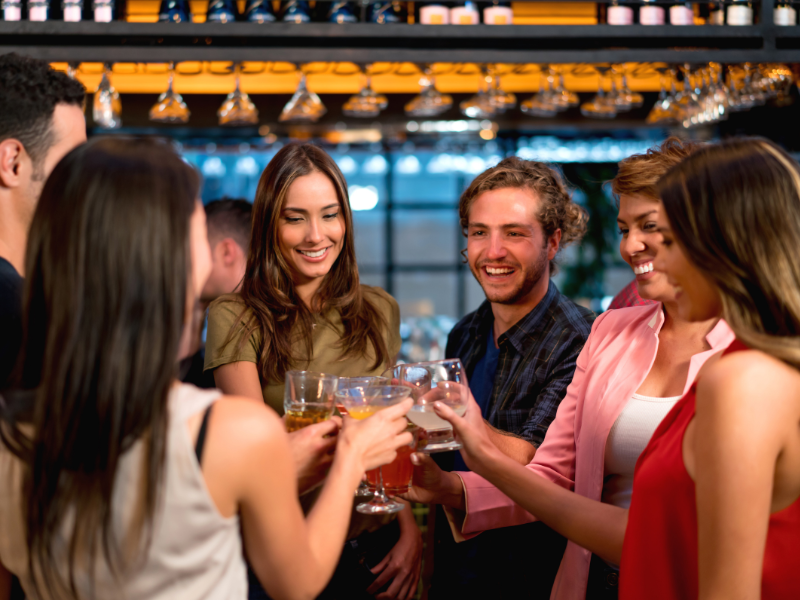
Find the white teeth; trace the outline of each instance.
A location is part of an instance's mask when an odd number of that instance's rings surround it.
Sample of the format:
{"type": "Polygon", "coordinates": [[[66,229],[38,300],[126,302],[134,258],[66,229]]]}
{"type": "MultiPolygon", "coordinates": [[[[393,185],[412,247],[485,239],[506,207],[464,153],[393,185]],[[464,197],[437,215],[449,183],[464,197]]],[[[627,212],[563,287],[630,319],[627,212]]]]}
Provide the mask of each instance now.
{"type": "Polygon", "coordinates": [[[301,250],[299,251],[303,254],[309,257],[316,258],[316,257],[320,257],[324,254],[327,249],[324,249],[319,251],[313,252],[309,252],[301,250]]]}
{"type": "Polygon", "coordinates": [[[513,272],[513,269],[507,268],[496,268],[486,267],[487,274],[488,273],[492,275],[496,275],[507,274],[513,272]]]}
{"type": "Polygon", "coordinates": [[[653,263],[645,263],[647,264],[640,265],[633,268],[635,275],[644,274],[653,271],[654,267],[653,268],[653,263]]]}

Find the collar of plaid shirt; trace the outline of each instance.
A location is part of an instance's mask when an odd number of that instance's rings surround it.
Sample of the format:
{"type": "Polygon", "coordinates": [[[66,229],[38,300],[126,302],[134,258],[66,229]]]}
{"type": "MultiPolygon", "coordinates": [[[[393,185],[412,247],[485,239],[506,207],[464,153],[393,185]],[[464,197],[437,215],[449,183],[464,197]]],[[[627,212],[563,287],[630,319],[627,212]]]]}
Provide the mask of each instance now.
{"type": "MultiPolygon", "coordinates": [[[[590,332],[595,313],[575,304],[560,293],[551,280],[547,292],[539,305],[497,339],[500,352],[493,390],[487,409],[486,419],[493,426],[520,436],[537,445],[541,442],[573,375],[578,354],[590,332]]],[[[454,327],[448,338],[446,356],[461,358],[469,378],[485,350],[486,336],[491,335],[494,318],[490,303],[486,300],[477,311],[468,315],[454,327]]]]}

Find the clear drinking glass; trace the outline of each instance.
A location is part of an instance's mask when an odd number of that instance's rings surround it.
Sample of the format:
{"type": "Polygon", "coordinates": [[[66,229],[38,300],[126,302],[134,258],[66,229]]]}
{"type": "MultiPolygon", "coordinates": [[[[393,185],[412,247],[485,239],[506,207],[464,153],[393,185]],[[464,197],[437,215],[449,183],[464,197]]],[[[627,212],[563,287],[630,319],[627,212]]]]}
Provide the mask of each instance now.
{"type": "Polygon", "coordinates": [[[301,77],[296,92],[285,106],[279,116],[279,122],[315,122],[328,111],[327,110],[318,95],[311,91],[307,87],[305,73],[301,73],[301,77]]]}
{"type": "MultiPolygon", "coordinates": [[[[337,390],[343,390],[390,385],[390,379],[378,376],[364,376],[362,377],[340,377],[337,390]]],[[[355,497],[368,497],[372,496],[373,492],[368,484],[362,480],[359,485],[355,493],[355,497]]],[[[340,414],[347,415],[347,408],[340,400],[337,395],[335,405],[340,414]]]]}
{"type": "Polygon", "coordinates": [[[111,69],[109,65],[105,65],[103,74],[99,85],[93,99],[93,119],[98,126],[105,129],[116,129],[122,126],[121,113],[121,102],[119,94],[111,85],[109,77],[111,69]]]}
{"type": "Polygon", "coordinates": [[[181,95],[173,91],[174,69],[174,63],[170,63],[169,67],[168,86],[167,91],[160,95],[157,102],[151,109],[149,113],[150,120],[161,123],[176,124],[184,124],[188,122],[191,114],[189,109],[181,95]]]}
{"type": "Polygon", "coordinates": [[[613,102],[610,101],[605,92],[605,78],[611,68],[606,65],[596,65],[595,68],[600,75],[598,91],[594,99],[589,102],[582,104],[580,108],[582,114],[587,117],[601,119],[614,119],[617,115],[617,109],[613,102]]]}
{"type": "Polygon", "coordinates": [[[464,367],[459,359],[444,360],[397,365],[386,371],[383,375],[391,378],[392,382],[410,388],[415,404],[406,416],[410,421],[421,428],[419,446],[418,450],[427,453],[433,453],[457,450],[463,446],[454,439],[452,425],[436,414],[433,408],[434,402],[441,402],[447,405],[459,416],[464,416],[469,396],[469,390],[464,367]]]}
{"type": "Polygon", "coordinates": [[[235,89],[225,99],[217,112],[220,126],[241,126],[254,125],[258,124],[259,116],[258,110],[248,95],[240,90],[240,80],[239,65],[235,65],[235,89]]]}
{"type": "MultiPolygon", "coordinates": [[[[336,391],[336,402],[344,406],[349,416],[355,419],[360,420],[370,417],[379,411],[401,402],[411,394],[411,389],[405,386],[376,386],[372,387],[358,387],[336,391]]],[[[369,502],[360,504],[356,507],[357,511],[363,514],[391,514],[401,511],[405,505],[389,498],[386,494],[384,489],[382,468],[380,466],[375,494],[369,502]]],[[[410,462],[410,452],[408,452],[408,459],[410,462]]]]}
{"type": "Polygon", "coordinates": [[[334,402],[334,395],[338,387],[339,377],[319,372],[305,371],[288,371],[286,374],[284,396],[285,426],[289,433],[313,424],[328,420],[332,414],[334,402]]]}
{"type": "Polygon", "coordinates": [[[420,94],[414,98],[405,105],[405,111],[408,116],[417,117],[434,117],[442,114],[451,108],[452,104],[452,98],[449,94],[445,94],[438,92],[435,86],[435,78],[428,68],[420,80],[420,84],[422,88],[420,94]]]}

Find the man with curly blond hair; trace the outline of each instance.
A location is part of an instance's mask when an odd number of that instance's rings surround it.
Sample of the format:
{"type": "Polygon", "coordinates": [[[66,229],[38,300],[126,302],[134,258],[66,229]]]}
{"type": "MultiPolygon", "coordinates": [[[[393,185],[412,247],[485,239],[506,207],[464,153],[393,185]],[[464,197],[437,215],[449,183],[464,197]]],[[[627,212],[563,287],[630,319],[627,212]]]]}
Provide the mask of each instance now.
{"type": "MultiPolygon", "coordinates": [[[[594,314],[561,295],[550,278],[557,268],[556,258],[561,248],[582,239],[589,219],[584,209],[574,203],[559,173],[546,164],[509,157],[478,176],[460,198],[459,210],[462,229],[467,239],[466,257],[471,270],[486,295],[486,302],[456,325],[448,337],[446,356],[462,359],[471,390],[481,409],[494,444],[522,464],[528,463],[541,443],[574,374],[578,356],[590,332],[594,314]]],[[[541,523],[484,532],[476,538],[455,543],[460,527],[447,525],[458,517],[440,510],[435,522],[436,536],[433,578],[429,598],[548,598],[566,541],[541,523]]],[[[450,453],[436,456],[437,467],[431,459],[417,454],[418,475],[453,486],[452,492],[461,494],[460,477],[438,477],[437,469],[468,471],[459,454],[450,453]]]]}

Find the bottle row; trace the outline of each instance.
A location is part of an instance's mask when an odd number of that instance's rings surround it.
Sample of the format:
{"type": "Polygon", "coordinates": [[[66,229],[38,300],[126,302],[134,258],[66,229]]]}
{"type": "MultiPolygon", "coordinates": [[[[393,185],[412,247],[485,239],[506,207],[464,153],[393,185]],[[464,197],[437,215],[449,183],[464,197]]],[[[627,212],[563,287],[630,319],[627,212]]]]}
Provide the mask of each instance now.
{"type": "MultiPolygon", "coordinates": [[[[452,2],[409,2],[397,0],[325,1],[288,0],[277,2],[270,0],[247,0],[242,13],[235,0],[209,0],[205,20],[211,22],[228,22],[241,21],[262,23],[275,22],[307,23],[314,22],[348,23],[365,22],[375,23],[474,24],[510,25],[513,21],[513,13],[508,0],[452,2]]],[[[86,20],[109,22],[113,20],[126,20],[125,0],[19,0],[0,0],[5,21],[19,21],[25,19],[33,21],[61,20],[71,22],[86,20]]],[[[161,0],[158,22],[193,22],[188,0],[161,0]]]]}
{"type": "MultiPolygon", "coordinates": [[[[343,23],[367,22],[374,23],[414,23],[434,25],[474,25],[478,24],[509,25],[513,23],[513,12],[507,0],[451,2],[409,2],[398,0],[325,1],[289,0],[247,0],[241,13],[236,0],[209,0],[205,21],[217,22],[245,21],[263,23],[279,21],[297,23],[320,22],[343,23]]],[[[597,3],[597,22],[612,25],[675,25],[680,26],[700,24],[744,26],[754,23],[754,4],[748,0],[729,0],[718,2],[678,2],[666,6],[658,0],[614,0],[610,3],[597,3]]],[[[61,20],[66,21],[94,20],[100,23],[126,19],[125,0],[0,0],[4,21],[19,21],[26,17],[31,21],[61,20]]],[[[188,0],[162,0],[158,17],[159,22],[192,22],[188,0]]],[[[780,0],[774,10],[775,25],[789,26],[797,24],[797,12],[792,2],[780,0]]]]}

